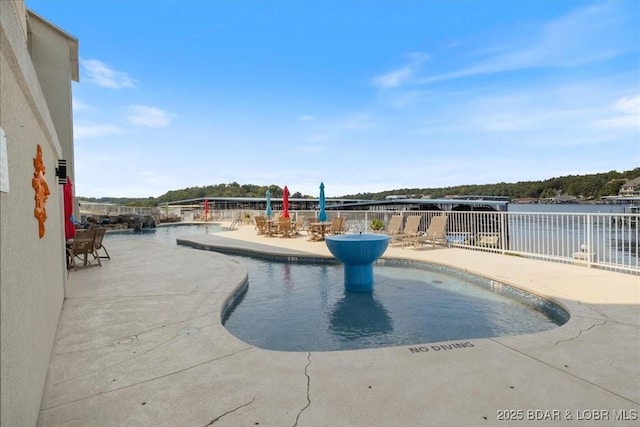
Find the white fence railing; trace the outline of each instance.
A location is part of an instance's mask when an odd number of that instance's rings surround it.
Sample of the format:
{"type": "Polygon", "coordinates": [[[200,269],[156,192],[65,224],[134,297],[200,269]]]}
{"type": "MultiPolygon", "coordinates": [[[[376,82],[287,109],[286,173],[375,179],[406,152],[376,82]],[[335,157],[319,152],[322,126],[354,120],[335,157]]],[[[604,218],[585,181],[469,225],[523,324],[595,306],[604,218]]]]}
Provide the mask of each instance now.
{"type": "MultiPolygon", "coordinates": [[[[474,250],[500,253],[558,262],[571,263],[640,275],[640,214],[590,213],[486,212],[431,211],[328,211],[329,217],[344,215],[348,232],[369,232],[372,219],[381,220],[386,226],[391,216],[400,213],[405,217],[412,215],[422,215],[420,231],[425,232],[433,215],[447,215],[447,241],[450,246],[474,250]]],[[[232,218],[263,213],[226,211],[224,217],[232,218]]],[[[317,217],[318,211],[295,211],[291,216],[302,215],[311,218],[317,217]]]]}
{"type": "Polygon", "coordinates": [[[153,208],[143,207],[137,207],[118,205],[114,204],[96,203],[81,201],[79,205],[81,213],[88,216],[93,215],[102,215],[106,216],[123,215],[136,214],[145,215],[152,214],[154,210],[153,208]]]}

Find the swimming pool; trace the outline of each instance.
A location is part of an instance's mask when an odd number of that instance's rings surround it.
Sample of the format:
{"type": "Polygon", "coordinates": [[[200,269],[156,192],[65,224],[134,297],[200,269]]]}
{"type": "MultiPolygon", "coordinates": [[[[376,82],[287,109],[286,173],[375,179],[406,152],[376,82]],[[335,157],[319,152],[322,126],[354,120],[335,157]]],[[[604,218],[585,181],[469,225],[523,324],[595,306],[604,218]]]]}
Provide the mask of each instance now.
{"type": "Polygon", "coordinates": [[[176,237],[183,235],[200,235],[220,232],[222,229],[220,225],[215,223],[205,224],[179,223],[175,223],[170,225],[163,225],[152,228],[146,228],[136,231],[130,229],[110,231],[105,235],[106,243],[110,240],[131,239],[154,241],[169,245],[176,245],[176,237]]]}
{"type": "Polygon", "coordinates": [[[342,266],[273,262],[238,256],[233,256],[246,265],[249,271],[249,288],[227,313],[223,321],[224,325],[232,334],[246,342],[264,349],[290,351],[317,351],[346,350],[407,345],[531,333],[552,329],[566,322],[568,316],[547,301],[523,294],[517,300],[491,290],[492,282],[479,278],[466,278],[451,271],[438,271],[426,265],[376,265],[374,269],[375,286],[373,293],[352,293],[344,291],[342,266]]]}
{"type": "MultiPolygon", "coordinates": [[[[541,298],[512,287],[441,266],[415,262],[385,261],[374,266],[374,291],[370,293],[349,293],[344,291],[343,267],[339,264],[294,262],[282,262],[236,255],[229,256],[247,266],[249,278],[248,285],[224,314],[223,323],[229,332],[245,342],[264,349],[287,351],[328,351],[425,344],[444,341],[463,340],[540,332],[557,327],[568,320],[568,314],[559,307],[541,298]]],[[[214,233],[221,230],[218,225],[160,226],[152,232],[113,234],[108,238],[151,239],[175,246],[177,236],[214,233]]]]}

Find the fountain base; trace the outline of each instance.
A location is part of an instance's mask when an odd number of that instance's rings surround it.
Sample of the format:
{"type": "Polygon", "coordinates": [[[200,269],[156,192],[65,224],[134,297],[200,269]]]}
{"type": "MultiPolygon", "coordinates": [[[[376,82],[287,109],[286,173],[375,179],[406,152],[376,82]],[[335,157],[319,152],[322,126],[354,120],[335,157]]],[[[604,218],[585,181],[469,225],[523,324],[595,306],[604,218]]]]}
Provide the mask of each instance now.
{"type": "Polygon", "coordinates": [[[380,234],[346,234],[348,235],[327,236],[326,241],[327,247],[334,256],[344,264],[344,283],[346,292],[373,292],[373,266],[376,260],[380,258],[386,249],[390,240],[389,236],[380,234]]]}

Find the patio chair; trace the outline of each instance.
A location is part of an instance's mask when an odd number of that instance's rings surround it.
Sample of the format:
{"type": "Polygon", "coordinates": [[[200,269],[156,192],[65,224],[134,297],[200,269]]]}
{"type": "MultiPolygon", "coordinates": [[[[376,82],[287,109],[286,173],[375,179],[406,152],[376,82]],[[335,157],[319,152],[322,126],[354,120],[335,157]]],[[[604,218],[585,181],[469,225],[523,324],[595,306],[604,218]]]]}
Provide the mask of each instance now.
{"type": "Polygon", "coordinates": [[[292,228],[292,224],[290,218],[280,217],[278,220],[278,227],[277,232],[280,236],[281,237],[291,237],[293,231],[292,228]]]}
{"type": "MultiPolygon", "coordinates": [[[[82,261],[82,265],[86,266],[90,265],[89,255],[94,255],[95,251],[95,243],[96,229],[92,230],[77,231],[77,232],[73,240],[67,243],[67,267],[68,271],[72,269],[77,270],[79,261],[82,261]]],[[[100,257],[96,258],[99,266],[103,266],[101,264],[100,257]]]]}
{"type": "Polygon", "coordinates": [[[307,234],[313,234],[313,228],[312,224],[320,222],[319,221],[317,217],[310,217],[305,225],[306,227],[307,234]]]}
{"type": "Polygon", "coordinates": [[[391,236],[401,234],[403,230],[402,231],[403,215],[401,214],[395,214],[397,215],[392,215],[387,225],[385,233],[391,236]]]}
{"type": "Polygon", "coordinates": [[[333,221],[329,222],[325,221],[326,222],[313,222],[309,223],[307,231],[311,236],[308,240],[311,241],[324,241],[325,235],[330,233],[331,228],[333,221]]]}
{"type": "Polygon", "coordinates": [[[254,218],[255,224],[255,228],[257,231],[257,235],[261,235],[265,234],[266,230],[266,218],[262,216],[255,216],[254,218]]]}
{"type": "Polygon", "coordinates": [[[348,226],[347,225],[347,218],[346,216],[342,216],[341,219],[340,230],[340,234],[345,234],[347,231],[348,226]]]}
{"type": "Polygon", "coordinates": [[[334,217],[331,224],[327,229],[326,232],[330,234],[343,234],[344,232],[345,217],[334,217]]]}
{"type": "Polygon", "coordinates": [[[446,244],[446,226],[448,217],[444,215],[440,215],[432,217],[428,229],[424,235],[404,238],[402,242],[403,243],[402,247],[410,243],[414,245],[414,250],[426,243],[431,243],[433,249],[436,243],[446,244]]]}
{"type": "Polygon", "coordinates": [[[264,233],[263,234],[267,237],[273,237],[273,236],[278,234],[279,232],[279,222],[281,218],[282,217],[276,217],[278,218],[269,219],[265,219],[264,233]]]}
{"type": "Polygon", "coordinates": [[[94,248],[94,254],[93,252],[94,259],[109,259],[110,261],[110,256],[106,248],[103,244],[103,240],[106,232],[106,228],[97,228],[95,233],[94,248]],[[99,252],[101,249],[104,253],[104,255],[100,255],[99,252]]]}
{"type": "Polygon", "coordinates": [[[302,230],[304,230],[305,225],[306,217],[301,215],[297,215],[296,217],[296,221],[292,223],[293,234],[296,235],[300,235],[302,230]]]}
{"type": "Polygon", "coordinates": [[[406,220],[404,227],[402,231],[392,235],[391,236],[390,244],[401,244],[404,239],[416,237],[419,235],[419,229],[422,219],[422,215],[409,215],[406,220]]]}

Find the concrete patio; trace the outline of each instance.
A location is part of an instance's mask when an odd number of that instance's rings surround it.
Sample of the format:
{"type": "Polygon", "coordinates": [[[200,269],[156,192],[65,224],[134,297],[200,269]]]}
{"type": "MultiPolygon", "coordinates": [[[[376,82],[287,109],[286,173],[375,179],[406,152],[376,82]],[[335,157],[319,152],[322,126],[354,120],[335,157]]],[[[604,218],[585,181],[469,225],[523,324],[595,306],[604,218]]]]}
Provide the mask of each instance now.
{"type": "MultiPolygon", "coordinates": [[[[640,424],[640,277],[575,266],[452,248],[407,249],[389,248],[384,257],[421,260],[456,267],[542,295],[565,307],[572,318],[562,327],[536,334],[365,350],[330,352],[276,352],[253,347],[232,336],[220,323],[224,303],[247,278],[243,265],[215,252],[182,246],[168,247],[159,243],[106,239],[105,243],[112,258],[101,267],[71,271],[38,422],[39,426],[449,426],[544,425],[635,426],[640,424]]],[[[288,239],[259,237],[250,225],[234,231],[184,238],[200,248],[226,247],[244,251],[264,251],[291,256],[307,254],[330,256],[324,242],[308,242],[306,236],[288,239]]]]}

